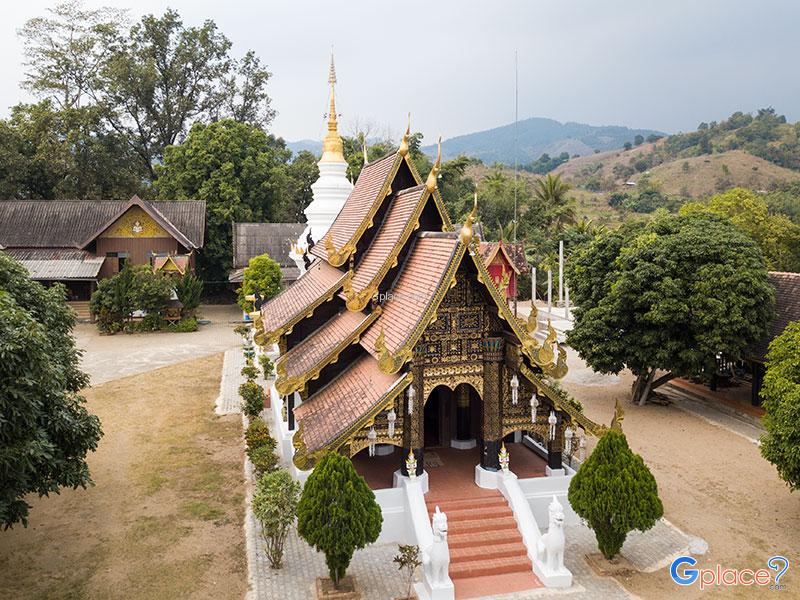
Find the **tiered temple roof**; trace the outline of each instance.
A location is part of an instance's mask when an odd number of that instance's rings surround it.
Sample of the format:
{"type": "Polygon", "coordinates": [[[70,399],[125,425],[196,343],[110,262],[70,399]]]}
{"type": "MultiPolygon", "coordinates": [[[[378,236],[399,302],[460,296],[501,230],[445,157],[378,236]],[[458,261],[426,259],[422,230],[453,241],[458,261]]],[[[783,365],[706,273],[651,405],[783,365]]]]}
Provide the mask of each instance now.
{"type": "Polygon", "coordinates": [[[324,451],[337,449],[375,421],[377,414],[390,408],[399,394],[412,382],[407,367],[415,346],[430,323],[447,292],[456,284],[456,273],[467,260],[470,271],[483,285],[509,336],[518,338],[521,351],[528,363],[522,373],[555,403],[564,402],[545,382],[543,375],[562,376],[566,371],[565,355],[551,327],[543,344],[532,337],[537,325],[535,314],[526,324],[513,316],[503,294],[496,288],[482,259],[482,251],[494,256],[503,246],[482,246],[473,231],[475,210],[459,233],[454,231],[437,188],[438,160],[424,185],[409,159],[406,137],[399,151],[365,166],[347,202],[326,235],[310,250],[315,259],[306,274],[261,307],[259,340],[279,343],[283,355],[277,361],[276,389],[283,395],[299,391],[304,401],[293,410],[299,426],[295,439],[295,464],[308,469],[324,451]]]}

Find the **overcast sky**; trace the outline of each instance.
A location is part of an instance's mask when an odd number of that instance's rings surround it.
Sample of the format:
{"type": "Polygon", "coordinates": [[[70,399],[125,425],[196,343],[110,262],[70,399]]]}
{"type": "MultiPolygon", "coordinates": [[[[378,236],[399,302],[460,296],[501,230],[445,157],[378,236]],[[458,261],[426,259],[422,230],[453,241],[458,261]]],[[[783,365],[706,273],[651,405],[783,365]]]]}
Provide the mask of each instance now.
{"type": "MultiPolygon", "coordinates": [[[[751,111],[770,105],[793,121],[800,119],[800,78],[796,67],[800,51],[800,2],[793,0],[673,0],[656,2],[639,0],[395,1],[295,1],[176,0],[166,3],[149,0],[90,2],[87,6],[111,5],[130,9],[132,18],[174,7],[189,25],[211,18],[232,41],[237,56],[253,48],[274,73],[268,89],[278,114],[271,129],[289,140],[322,137],[327,98],[326,81],[330,47],[334,44],[338,79],[337,106],[345,131],[358,119],[397,134],[404,129],[406,112],[412,111],[413,129],[422,131],[429,142],[438,134],[450,137],[513,122],[514,114],[514,51],[519,53],[519,117],[540,116],[599,125],[616,124],[674,132],[694,129],[700,121],[720,120],[736,110],[751,111]]],[[[22,78],[22,46],[15,32],[28,18],[41,15],[52,2],[26,1],[3,2],[0,24],[0,109],[5,116],[8,106],[31,98],[16,85],[22,78]]]]}

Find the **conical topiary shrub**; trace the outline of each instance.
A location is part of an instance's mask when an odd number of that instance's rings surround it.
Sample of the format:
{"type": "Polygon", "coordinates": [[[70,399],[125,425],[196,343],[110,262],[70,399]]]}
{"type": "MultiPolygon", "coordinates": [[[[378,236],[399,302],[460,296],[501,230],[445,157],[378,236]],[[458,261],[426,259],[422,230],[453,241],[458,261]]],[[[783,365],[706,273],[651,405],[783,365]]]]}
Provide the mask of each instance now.
{"type": "Polygon", "coordinates": [[[330,576],[336,586],[344,575],[355,550],[377,541],[382,525],[382,514],[373,492],[362,477],[357,473],[349,459],[335,452],[330,452],[320,460],[306,481],[297,510],[299,535],[315,548],[325,554],[330,576]]]}
{"type": "Polygon", "coordinates": [[[599,549],[606,559],[611,559],[620,551],[628,532],[634,529],[644,531],[652,527],[663,514],[663,506],[659,498],[656,481],[641,457],[630,450],[624,434],[618,430],[608,430],[599,441],[594,451],[581,467],[570,483],[568,495],[569,502],[577,514],[585,520],[595,533],[599,549]]]}

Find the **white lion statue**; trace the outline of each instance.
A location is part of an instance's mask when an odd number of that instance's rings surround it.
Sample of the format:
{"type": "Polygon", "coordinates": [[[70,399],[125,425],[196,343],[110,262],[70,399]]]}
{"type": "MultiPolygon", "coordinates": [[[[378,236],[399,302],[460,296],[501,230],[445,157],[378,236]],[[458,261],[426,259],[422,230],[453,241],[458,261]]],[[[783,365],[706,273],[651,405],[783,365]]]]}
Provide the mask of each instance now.
{"type": "Polygon", "coordinates": [[[541,536],[538,542],[538,548],[539,558],[545,562],[547,571],[551,573],[555,573],[564,569],[564,558],[565,538],[563,529],[564,521],[564,511],[562,506],[558,501],[554,494],[553,499],[549,506],[549,525],[547,533],[541,536]]]}
{"type": "Polygon", "coordinates": [[[448,584],[450,556],[447,540],[447,534],[448,530],[446,514],[440,511],[437,505],[432,518],[433,542],[423,553],[423,564],[430,582],[434,586],[439,586],[448,584]]]}

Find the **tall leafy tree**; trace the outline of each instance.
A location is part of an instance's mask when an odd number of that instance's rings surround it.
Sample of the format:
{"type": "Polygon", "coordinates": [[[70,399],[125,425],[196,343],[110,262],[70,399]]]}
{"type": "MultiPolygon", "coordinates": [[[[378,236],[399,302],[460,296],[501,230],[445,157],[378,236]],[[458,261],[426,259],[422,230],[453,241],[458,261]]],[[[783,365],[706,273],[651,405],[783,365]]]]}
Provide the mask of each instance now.
{"type": "Polygon", "coordinates": [[[372,491],[361,476],[357,473],[349,459],[335,452],[330,452],[322,458],[306,481],[298,507],[298,532],[311,546],[324,553],[330,577],[337,586],[344,575],[353,555],[354,551],[376,541],[381,531],[382,521],[381,510],[372,491]]]}
{"type": "Polygon", "coordinates": [[[763,420],[767,433],[761,440],[761,452],[764,457],[776,466],[781,477],[793,490],[800,489],[800,322],[793,322],[781,334],[771,342],[767,359],[767,366],[761,393],[766,411],[763,420]]]}
{"type": "Polygon", "coordinates": [[[575,325],[568,335],[568,343],[597,371],[616,374],[626,367],[637,377],[632,399],[643,404],[653,389],[676,376],[692,376],[712,366],[715,354],[720,352],[731,358],[741,357],[746,347],[762,336],[773,311],[774,292],[768,280],[763,255],[755,242],[724,218],[701,212],[689,215],[665,215],[645,225],[628,225],[617,231],[601,234],[575,254],[568,266],[570,289],[578,307],[575,312],[575,325]],[[668,373],[654,379],[659,369],[668,373]]]}
{"type": "Polygon", "coordinates": [[[36,104],[22,104],[12,108],[10,118],[0,121],[0,196],[4,198],[27,199],[93,199],[126,198],[142,191],[144,172],[122,137],[107,126],[99,109],[93,106],[55,109],[50,99],[36,104]]]}
{"type": "Polygon", "coordinates": [[[198,27],[185,27],[177,12],[168,9],[162,16],[146,15],[129,29],[123,12],[110,9],[86,10],[80,2],[67,2],[58,5],[49,16],[30,20],[21,31],[30,69],[25,84],[36,93],[54,100],[60,107],[71,108],[88,102],[100,108],[107,123],[128,145],[150,180],[156,179],[156,165],[162,160],[164,148],[180,142],[194,122],[231,118],[265,128],[274,116],[266,89],[270,74],[255,54],[249,51],[240,61],[231,56],[231,43],[210,19],[198,27]]]}
{"type": "Polygon", "coordinates": [[[37,96],[51,100],[58,108],[65,109],[79,107],[90,95],[96,79],[114,48],[117,39],[126,22],[125,11],[106,7],[93,10],[85,8],[81,1],[62,2],[47,10],[47,15],[28,20],[19,32],[24,45],[26,73],[23,85],[37,96]]]}
{"type": "Polygon", "coordinates": [[[784,214],[772,214],[765,198],[750,190],[739,188],[735,188],[712,197],[705,203],[690,203],[681,207],[681,213],[686,214],[698,211],[707,211],[727,217],[738,227],[744,231],[758,243],[766,259],[768,268],[779,271],[800,271],[800,227],[784,214]]]}
{"type": "Polygon", "coordinates": [[[205,245],[199,256],[200,271],[206,282],[225,282],[232,263],[232,222],[295,222],[305,206],[300,203],[310,200],[307,157],[293,170],[289,163],[291,154],[283,141],[267,134],[259,127],[227,119],[208,124],[195,123],[183,144],[166,147],[163,165],[158,167],[157,189],[160,198],[166,200],[199,199],[207,202],[206,224],[207,232],[205,245]],[[305,179],[299,183],[291,176],[299,172],[305,179]]]}
{"type": "Polygon", "coordinates": [[[75,318],[65,301],[65,290],[61,285],[47,288],[29,279],[26,269],[0,251],[0,415],[0,523],[8,527],[20,522],[27,525],[30,506],[24,498],[29,494],[48,495],[65,487],[85,487],[92,482],[85,456],[95,449],[102,434],[99,420],[87,411],[79,391],[88,384],[88,376],[79,369],[80,353],[71,334],[75,318]]]}

